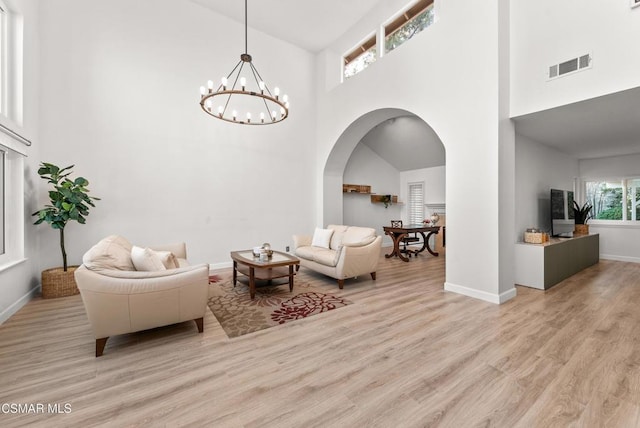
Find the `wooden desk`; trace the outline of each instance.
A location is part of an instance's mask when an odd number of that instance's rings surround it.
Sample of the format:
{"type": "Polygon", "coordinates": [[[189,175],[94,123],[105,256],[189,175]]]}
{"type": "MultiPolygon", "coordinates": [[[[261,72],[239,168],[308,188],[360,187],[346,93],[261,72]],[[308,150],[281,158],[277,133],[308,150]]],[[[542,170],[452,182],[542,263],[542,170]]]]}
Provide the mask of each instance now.
{"type": "Polygon", "coordinates": [[[386,235],[388,235],[392,238],[394,245],[393,251],[390,253],[385,255],[386,258],[390,258],[395,256],[406,262],[410,259],[401,253],[400,244],[405,237],[411,233],[418,233],[422,236],[423,242],[422,248],[413,252],[416,254],[423,252],[425,249],[434,256],[438,256],[439,254],[431,249],[429,245],[429,239],[431,235],[438,234],[440,227],[438,226],[427,226],[419,224],[409,225],[401,227],[384,226],[383,228],[386,235]],[[429,233],[425,236],[425,232],[429,233]]]}

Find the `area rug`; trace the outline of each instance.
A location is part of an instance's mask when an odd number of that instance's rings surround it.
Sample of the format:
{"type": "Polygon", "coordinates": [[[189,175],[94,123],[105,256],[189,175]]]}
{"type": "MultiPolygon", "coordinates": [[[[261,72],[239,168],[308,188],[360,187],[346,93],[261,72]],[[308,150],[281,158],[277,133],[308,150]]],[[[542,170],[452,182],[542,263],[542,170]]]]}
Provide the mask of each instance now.
{"type": "Polygon", "coordinates": [[[208,305],[229,338],[235,337],[301,319],[346,306],[353,302],[337,296],[337,285],[333,284],[324,286],[320,284],[312,285],[299,274],[295,277],[293,293],[289,291],[288,283],[276,286],[258,287],[254,300],[250,299],[248,285],[240,280],[234,288],[232,281],[232,273],[224,273],[210,277],[208,305]]]}

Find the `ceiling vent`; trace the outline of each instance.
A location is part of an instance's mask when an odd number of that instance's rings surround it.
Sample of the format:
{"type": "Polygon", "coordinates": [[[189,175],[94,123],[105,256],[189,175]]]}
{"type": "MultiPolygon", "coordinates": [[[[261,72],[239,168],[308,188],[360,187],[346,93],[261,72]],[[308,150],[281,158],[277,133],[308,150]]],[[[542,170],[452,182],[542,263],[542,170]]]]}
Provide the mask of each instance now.
{"type": "Polygon", "coordinates": [[[585,54],[585,55],[565,61],[559,64],[555,64],[549,67],[549,73],[548,75],[549,79],[554,79],[561,76],[583,70],[591,67],[592,58],[590,54],[585,54]]]}

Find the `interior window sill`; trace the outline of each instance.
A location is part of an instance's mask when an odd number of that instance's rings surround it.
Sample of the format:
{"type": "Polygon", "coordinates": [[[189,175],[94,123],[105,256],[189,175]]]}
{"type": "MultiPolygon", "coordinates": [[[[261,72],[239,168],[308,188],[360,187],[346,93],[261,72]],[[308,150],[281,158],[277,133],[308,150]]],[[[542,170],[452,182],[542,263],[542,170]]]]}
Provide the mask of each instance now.
{"type": "Polygon", "coordinates": [[[611,223],[607,222],[602,222],[594,223],[593,221],[588,223],[591,227],[596,228],[617,228],[636,229],[640,229],[640,222],[632,222],[612,221],[611,223]]]}
{"type": "Polygon", "coordinates": [[[10,269],[27,261],[29,259],[25,258],[20,259],[7,262],[3,264],[0,264],[0,273],[2,273],[10,269]]]}

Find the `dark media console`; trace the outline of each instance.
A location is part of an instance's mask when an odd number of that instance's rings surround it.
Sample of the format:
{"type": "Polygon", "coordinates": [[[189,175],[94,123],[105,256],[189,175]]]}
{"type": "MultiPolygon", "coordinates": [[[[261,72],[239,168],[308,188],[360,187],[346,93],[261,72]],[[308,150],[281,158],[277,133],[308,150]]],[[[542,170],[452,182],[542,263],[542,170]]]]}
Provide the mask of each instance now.
{"type": "Polygon", "coordinates": [[[584,269],[599,262],[599,234],[590,235],[575,235],[571,238],[551,238],[548,242],[541,244],[530,244],[522,242],[516,243],[515,254],[515,284],[545,290],[584,269]]]}

